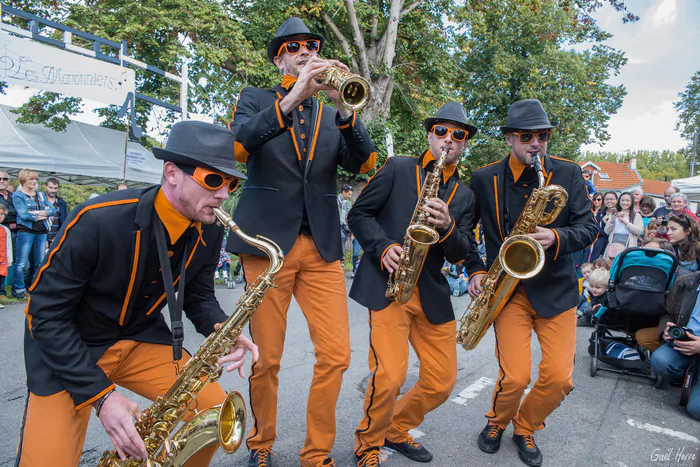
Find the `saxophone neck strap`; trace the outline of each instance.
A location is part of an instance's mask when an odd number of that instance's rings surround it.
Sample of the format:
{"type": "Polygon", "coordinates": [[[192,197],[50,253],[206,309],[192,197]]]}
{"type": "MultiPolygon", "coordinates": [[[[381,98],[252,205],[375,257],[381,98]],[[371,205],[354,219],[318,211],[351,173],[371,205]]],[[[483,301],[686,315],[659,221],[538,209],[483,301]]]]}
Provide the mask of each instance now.
{"type": "Polygon", "coordinates": [[[182,314],[184,302],[185,277],[187,260],[192,246],[192,237],[187,234],[184,253],[181,260],[181,269],[177,297],[175,294],[174,284],[170,260],[168,253],[167,243],[165,233],[164,225],[156,214],[153,218],[153,223],[159,260],[161,268],[163,281],[171,323],[171,327],[173,338],[172,344],[174,361],[179,361],[182,357],[182,349],[184,338],[184,328],[182,318],[182,314]]]}

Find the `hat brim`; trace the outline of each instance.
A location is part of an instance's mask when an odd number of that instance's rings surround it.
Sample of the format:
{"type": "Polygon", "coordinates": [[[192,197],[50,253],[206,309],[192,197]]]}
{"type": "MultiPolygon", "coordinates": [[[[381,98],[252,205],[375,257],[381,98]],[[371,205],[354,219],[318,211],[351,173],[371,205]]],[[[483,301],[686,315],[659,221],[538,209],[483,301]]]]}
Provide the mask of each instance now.
{"type": "Polygon", "coordinates": [[[164,149],[160,148],[153,148],[152,150],[155,157],[160,160],[173,162],[173,163],[206,168],[220,172],[226,175],[232,176],[245,181],[248,178],[242,172],[235,168],[234,162],[230,165],[226,164],[216,163],[209,164],[198,159],[164,149]]]}
{"type": "Polygon", "coordinates": [[[319,34],[309,33],[294,33],[296,34],[284,35],[286,36],[275,37],[268,45],[267,53],[269,61],[274,64],[274,59],[277,55],[277,53],[284,42],[290,38],[295,37],[308,37],[320,40],[320,47],[318,53],[320,54],[325,44],[325,38],[319,34]]]}
{"type": "Polygon", "coordinates": [[[434,125],[440,122],[449,122],[457,125],[467,130],[468,134],[468,139],[470,139],[478,133],[478,129],[474,126],[458,121],[449,119],[441,118],[436,118],[432,117],[424,120],[424,126],[427,132],[430,132],[434,125]]]}
{"type": "Polygon", "coordinates": [[[553,129],[559,126],[559,123],[556,124],[544,125],[531,126],[533,127],[527,125],[523,126],[515,127],[510,127],[506,126],[500,127],[500,131],[504,134],[515,131],[522,130],[528,131],[553,129]]]}

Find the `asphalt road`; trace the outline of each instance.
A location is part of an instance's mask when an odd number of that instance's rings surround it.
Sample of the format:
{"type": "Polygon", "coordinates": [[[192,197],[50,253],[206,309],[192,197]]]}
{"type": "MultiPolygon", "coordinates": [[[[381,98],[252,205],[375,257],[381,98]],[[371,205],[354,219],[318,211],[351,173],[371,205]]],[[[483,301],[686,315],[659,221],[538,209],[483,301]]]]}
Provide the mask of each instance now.
{"type": "MultiPolygon", "coordinates": [[[[547,421],[547,428],[537,433],[536,439],[543,453],[545,466],[612,466],[616,467],[659,466],[692,466],[700,457],[700,423],[689,418],[683,409],[678,406],[678,388],[655,389],[649,380],[601,372],[593,379],[589,374],[589,358],[586,352],[590,328],[577,328],[577,354],[574,376],[575,389],[547,421]]],[[[458,380],[450,400],[431,414],[413,435],[435,455],[433,466],[522,466],[510,437],[513,428],[506,430],[500,452],[494,455],[482,453],[476,446],[476,437],[485,424],[484,414],[489,410],[491,392],[497,375],[497,366],[493,351],[493,336],[490,332],[475,350],[469,353],[459,350],[458,380]]],[[[296,303],[292,301],[287,334],[287,343],[280,373],[278,439],[274,447],[276,467],[297,466],[305,431],[305,410],[314,361],[313,350],[304,318],[296,303]]],[[[26,394],[22,346],[24,314],[22,305],[12,305],[0,311],[0,355],[4,356],[0,372],[0,431],[0,466],[14,465],[15,451],[26,394]]],[[[346,374],[337,408],[338,430],[333,456],[339,466],[354,466],[353,431],[361,416],[364,390],[369,374],[367,367],[368,333],[366,309],[350,300],[352,362],[346,374]]],[[[80,466],[93,466],[110,443],[99,422],[93,414],[80,466]]],[[[248,451],[244,447],[230,457],[219,452],[212,466],[246,465],[248,451]]],[[[231,309],[243,290],[240,285],[235,289],[218,288],[216,293],[225,309],[231,309]]],[[[220,380],[226,390],[237,390],[247,396],[247,384],[237,376],[226,375],[220,380]]],[[[203,340],[186,320],[186,348],[196,350],[203,340]]],[[[387,452],[386,466],[397,467],[417,465],[398,454],[387,452]]],[[[418,362],[413,353],[405,390],[416,381],[418,371],[418,362]]],[[[453,303],[458,315],[465,309],[467,298],[455,298],[453,303]]],[[[533,338],[533,362],[539,362],[539,347],[533,338]]],[[[132,395],[143,408],[149,402],[132,395]]],[[[533,382],[538,374],[533,364],[533,382]]],[[[46,436],[61,436],[57,432],[46,436]]]]}

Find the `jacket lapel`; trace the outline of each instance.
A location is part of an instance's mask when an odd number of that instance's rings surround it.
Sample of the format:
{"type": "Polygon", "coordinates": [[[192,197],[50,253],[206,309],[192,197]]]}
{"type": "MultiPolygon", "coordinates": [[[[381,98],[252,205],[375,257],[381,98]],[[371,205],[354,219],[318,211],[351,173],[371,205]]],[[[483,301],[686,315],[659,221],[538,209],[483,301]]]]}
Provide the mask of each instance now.
{"type": "Polygon", "coordinates": [[[509,155],[494,166],[495,170],[493,176],[494,206],[497,216],[497,222],[499,230],[499,234],[502,241],[505,239],[504,234],[505,230],[504,217],[504,199],[503,195],[505,188],[505,172],[509,155]]]}
{"type": "Polygon", "coordinates": [[[133,234],[134,238],[134,245],[132,249],[132,262],[130,271],[128,288],[120,319],[120,325],[123,325],[133,306],[139,289],[143,280],[145,269],[145,265],[148,254],[149,241],[151,233],[151,221],[154,210],[154,202],[160,186],[158,185],[144,192],[139,201],[135,221],[136,230],[133,234]]]}

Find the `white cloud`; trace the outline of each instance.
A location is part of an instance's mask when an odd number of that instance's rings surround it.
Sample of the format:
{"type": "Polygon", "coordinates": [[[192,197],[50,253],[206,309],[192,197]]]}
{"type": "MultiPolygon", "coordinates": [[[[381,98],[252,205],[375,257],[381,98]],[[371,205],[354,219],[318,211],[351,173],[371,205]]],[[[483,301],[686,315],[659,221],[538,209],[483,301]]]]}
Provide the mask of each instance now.
{"type": "Polygon", "coordinates": [[[676,0],[660,0],[650,8],[649,13],[652,25],[656,27],[660,27],[672,25],[676,22],[677,16],[677,9],[676,0]]]}

